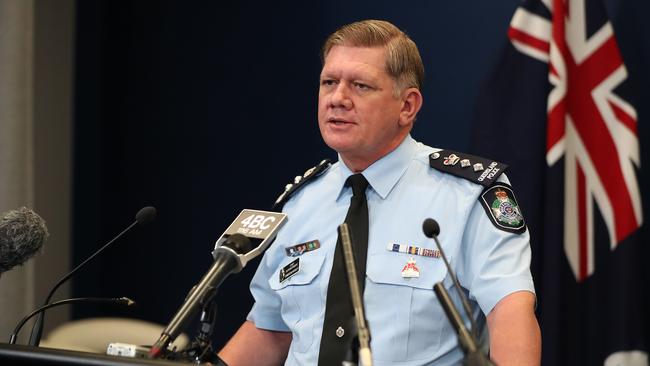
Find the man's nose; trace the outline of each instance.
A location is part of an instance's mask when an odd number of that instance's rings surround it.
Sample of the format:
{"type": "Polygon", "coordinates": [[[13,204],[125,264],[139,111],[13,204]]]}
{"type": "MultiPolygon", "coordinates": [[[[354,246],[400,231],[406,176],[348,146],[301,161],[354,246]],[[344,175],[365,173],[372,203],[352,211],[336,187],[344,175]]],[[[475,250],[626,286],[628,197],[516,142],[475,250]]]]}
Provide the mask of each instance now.
{"type": "Polygon", "coordinates": [[[335,90],[333,92],[331,99],[331,107],[341,107],[347,109],[351,108],[352,104],[352,100],[350,98],[349,91],[350,93],[349,86],[345,83],[342,82],[337,85],[335,90]]]}

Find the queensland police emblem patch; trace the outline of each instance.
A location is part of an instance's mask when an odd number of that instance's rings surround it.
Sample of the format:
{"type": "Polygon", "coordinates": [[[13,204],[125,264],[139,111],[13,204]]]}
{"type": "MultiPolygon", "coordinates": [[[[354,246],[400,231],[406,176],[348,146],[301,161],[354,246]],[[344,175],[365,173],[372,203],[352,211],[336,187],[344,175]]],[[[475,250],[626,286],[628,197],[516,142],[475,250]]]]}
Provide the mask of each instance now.
{"type": "Polygon", "coordinates": [[[516,233],[523,233],[525,230],[525,222],[523,216],[510,186],[504,183],[497,183],[484,191],[481,195],[479,199],[481,203],[493,224],[498,228],[505,231],[516,233]]]}

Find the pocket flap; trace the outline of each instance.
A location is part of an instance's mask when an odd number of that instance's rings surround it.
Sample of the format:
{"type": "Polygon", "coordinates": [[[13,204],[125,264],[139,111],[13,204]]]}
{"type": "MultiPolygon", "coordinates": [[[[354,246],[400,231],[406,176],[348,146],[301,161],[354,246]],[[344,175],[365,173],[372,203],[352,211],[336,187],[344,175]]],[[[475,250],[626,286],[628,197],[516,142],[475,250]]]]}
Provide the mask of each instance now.
{"type": "MultiPolygon", "coordinates": [[[[411,255],[403,253],[390,252],[372,254],[369,259],[367,266],[367,275],[372,282],[379,283],[406,286],[424,289],[432,289],[435,283],[443,281],[447,275],[447,270],[441,257],[437,258],[411,255]],[[402,271],[411,257],[416,261],[415,265],[419,271],[419,277],[402,277],[402,271]]],[[[452,260],[449,256],[447,260],[452,260]]]]}
{"type": "Polygon", "coordinates": [[[320,271],[325,259],[325,256],[319,253],[314,252],[295,257],[288,257],[282,261],[278,268],[268,280],[270,288],[274,290],[279,290],[291,285],[307,285],[313,281],[320,271]],[[280,280],[283,269],[296,260],[298,260],[298,270],[293,274],[284,278],[282,282],[280,280]]]}

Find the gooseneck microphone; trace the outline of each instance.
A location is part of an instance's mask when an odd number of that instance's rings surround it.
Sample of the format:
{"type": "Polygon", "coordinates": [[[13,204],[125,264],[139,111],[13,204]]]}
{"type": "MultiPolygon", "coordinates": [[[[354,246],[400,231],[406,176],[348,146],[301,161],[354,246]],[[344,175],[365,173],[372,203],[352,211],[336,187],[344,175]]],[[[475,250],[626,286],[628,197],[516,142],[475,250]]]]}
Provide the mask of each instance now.
{"type": "Polygon", "coordinates": [[[40,307],[35,310],[23,318],[17,325],[10,337],[9,344],[15,344],[18,333],[27,321],[37,314],[41,313],[50,308],[71,303],[84,302],[121,305],[128,306],[135,305],[134,301],[126,297],[116,298],[97,298],[86,297],[82,298],[73,298],[57,301],[40,307]]]}
{"type": "MultiPolygon", "coordinates": [[[[52,287],[45,300],[44,305],[48,305],[50,302],[53,295],[58,288],[89,262],[97,256],[137,225],[143,226],[152,222],[156,217],[157,212],[155,207],[147,206],[138,211],[135,217],[135,221],[111,240],[89,257],[63,277],[52,287]]],[[[30,337],[29,345],[38,346],[42,335],[44,320],[44,312],[40,312],[33,325],[30,337]]]]}
{"type": "Polygon", "coordinates": [[[426,236],[434,240],[443,260],[456,289],[457,293],[461,300],[465,312],[471,323],[471,330],[474,337],[478,336],[476,333],[477,327],[473,317],[469,303],[465,295],[462,291],[456,275],[452,269],[441,246],[437,237],[440,233],[440,227],[437,221],[431,218],[426,218],[423,223],[423,231],[426,236]]]}
{"type": "Polygon", "coordinates": [[[357,332],[359,343],[359,360],[361,365],[366,366],[372,366],[372,355],[370,345],[370,332],[368,327],[363,304],[359,281],[350,233],[347,223],[342,223],[338,228],[344,256],[346,270],[350,287],[352,302],[357,328],[357,332]]]}
{"type": "Polygon", "coordinates": [[[233,234],[227,238],[225,242],[220,246],[216,248],[214,253],[215,259],[213,264],[197,285],[191,290],[185,301],[164,330],[159,338],[152,347],[149,354],[150,358],[157,358],[178,335],[206,301],[210,301],[215,291],[228,275],[239,272],[243,267],[238,255],[242,255],[248,253],[252,248],[251,241],[246,236],[239,234],[233,234]]]}
{"type": "Polygon", "coordinates": [[[456,275],[449,263],[437,237],[440,232],[440,226],[433,218],[426,218],[423,223],[423,231],[426,236],[434,240],[456,289],[457,293],[460,298],[467,316],[470,320],[472,328],[471,334],[465,326],[460,315],[443,284],[439,282],[434,285],[434,291],[452,326],[458,334],[458,339],[465,356],[463,364],[470,366],[487,366],[494,365],[483,353],[477,345],[476,338],[477,327],[474,319],[467,299],[462,291],[456,275]]]}

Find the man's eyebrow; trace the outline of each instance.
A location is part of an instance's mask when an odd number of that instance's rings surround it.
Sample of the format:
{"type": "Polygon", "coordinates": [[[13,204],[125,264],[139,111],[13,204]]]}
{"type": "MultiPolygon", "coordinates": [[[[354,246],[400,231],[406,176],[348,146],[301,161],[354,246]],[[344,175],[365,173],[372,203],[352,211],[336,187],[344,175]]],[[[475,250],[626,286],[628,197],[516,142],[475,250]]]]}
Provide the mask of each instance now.
{"type": "Polygon", "coordinates": [[[331,76],[333,73],[333,71],[325,69],[323,69],[320,74],[322,76],[331,76]]]}

